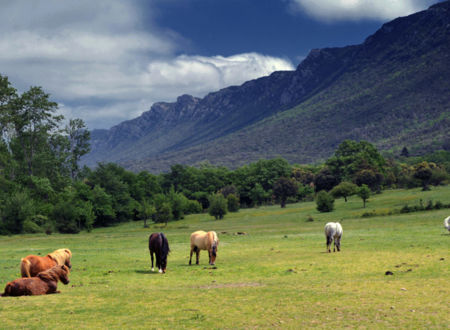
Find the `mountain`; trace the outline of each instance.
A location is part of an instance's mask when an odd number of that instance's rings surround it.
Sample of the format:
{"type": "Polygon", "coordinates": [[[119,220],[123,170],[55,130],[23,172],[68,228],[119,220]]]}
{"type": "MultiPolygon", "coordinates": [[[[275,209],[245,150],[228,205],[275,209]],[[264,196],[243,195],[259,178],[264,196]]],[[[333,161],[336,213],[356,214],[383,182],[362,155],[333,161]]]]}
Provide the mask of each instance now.
{"type": "Polygon", "coordinates": [[[207,160],[213,164],[234,167],[259,159],[280,156],[297,163],[310,163],[328,158],[343,139],[368,140],[383,150],[397,151],[406,146],[414,153],[421,153],[449,146],[450,107],[450,0],[437,4],[424,11],[386,23],[362,44],[344,47],[312,50],[294,71],[275,72],[269,76],[247,82],[240,86],[232,86],[199,98],[186,95],[180,96],[175,103],[156,103],[138,118],[124,122],[108,130],[94,130],[91,135],[92,151],[83,161],[91,166],[100,161],[114,161],[134,171],[147,170],[155,172],[167,169],[175,163],[194,165],[207,160]]]}

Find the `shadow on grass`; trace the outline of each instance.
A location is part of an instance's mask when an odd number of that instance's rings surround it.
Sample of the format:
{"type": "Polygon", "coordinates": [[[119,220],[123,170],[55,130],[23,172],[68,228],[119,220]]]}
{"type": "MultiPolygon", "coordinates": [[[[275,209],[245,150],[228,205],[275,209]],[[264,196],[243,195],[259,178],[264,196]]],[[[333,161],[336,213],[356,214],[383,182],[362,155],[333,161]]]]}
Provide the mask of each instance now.
{"type": "Polygon", "coordinates": [[[161,274],[157,271],[145,270],[135,270],[136,273],[141,274],[145,274],[154,275],[161,274]]]}

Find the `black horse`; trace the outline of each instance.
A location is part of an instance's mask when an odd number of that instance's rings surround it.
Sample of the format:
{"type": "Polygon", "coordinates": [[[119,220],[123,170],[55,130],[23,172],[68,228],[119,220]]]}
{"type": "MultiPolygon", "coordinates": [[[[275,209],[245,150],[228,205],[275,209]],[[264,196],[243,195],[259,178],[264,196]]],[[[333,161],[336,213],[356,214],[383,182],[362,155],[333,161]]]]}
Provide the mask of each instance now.
{"type": "Polygon", "coordinates": [[[152,271],[154,271],[154,262],[153,253],[156,257],[156,265],[159,269],[159,273],[165,273],[167,265],[167,257],[170,251],[169,244],[167,239],[163,233],[152,233],[149,238],[149,249],[151,258],[152,266],[152,271]]]}

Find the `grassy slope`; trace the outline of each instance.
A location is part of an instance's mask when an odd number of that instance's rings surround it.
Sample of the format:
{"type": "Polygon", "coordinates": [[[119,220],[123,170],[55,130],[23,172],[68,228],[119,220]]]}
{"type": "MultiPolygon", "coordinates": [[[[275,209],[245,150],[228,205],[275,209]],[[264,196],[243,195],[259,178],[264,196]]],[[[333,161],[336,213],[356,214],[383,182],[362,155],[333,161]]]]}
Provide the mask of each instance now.
{"type": "Polygon", "coordinates": [[[448,327],[448,285],[450,253],[448,247],[450,235],[445,232],[442,222],[450,210],[429,211],[385,217],[361,218],[362,212],[375,210],[381,212],[431,199],[449,203],[450,187],[440,187],[428,192],[409,190],[388,191],[370,198],[367,209],[362,208],[362,201],[354,196],[346,203],[336,200],[336,211],[326,214],[317,213],[314,203],[293,204],[282,210],[277,206],[245,210],[229,215],[223,221],[214,221],[207,215],[189,216],[186,220],[170,223],[167,228],[142,229],[142,223],[130,223],[118,227],[98,229],[77,235],[29,235],[0,238],[0,285],[19,276],[19,258],[31,253],[46,253],[60,247],[70,247],[74,254],[71,282],[68,286],[58,285],[62,293],[57,295],[0,299],[1,328],[23,327],[50,328],[108,327],[159,328],[201,327],[218,328],[267,327],[278,326],[292,328],[319,326],[324,327],[396,327],[409,328],[448,327]],[[196,229],[216,230],[221,236],[216,269],[207,268],[207,253],[202,252],[199,266],[188,266],[189,234],[196,229]],[[150,232],[164,230],[169,239],[172,251],[169,257],[168,273],[164,275],[150,272],[147,240],[150,232]],[[324,224],[331,220],[341,220],[344,230],[341,253],[325,254],[324,224]],[[394,276],[384,276],[386,270],[394,271],[394,276]],[[308,215],[314,217],[314,222],[305,222],[308,215]],[[233,235],[241,230],[249,235],[233,235]]]}

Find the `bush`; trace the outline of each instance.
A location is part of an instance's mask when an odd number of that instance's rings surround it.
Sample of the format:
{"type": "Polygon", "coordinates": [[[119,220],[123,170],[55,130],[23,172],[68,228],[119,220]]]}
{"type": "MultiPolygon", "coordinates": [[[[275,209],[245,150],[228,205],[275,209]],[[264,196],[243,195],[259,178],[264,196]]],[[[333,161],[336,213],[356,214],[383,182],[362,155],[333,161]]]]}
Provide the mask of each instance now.
{"type": "Polygon", "coordinates": [[[324,190],[322,190],[317,194],[316,198],[317,210],[320,212],[331,212],[334,208],[334,198],[328,193],[324,190]]]}
{"type": "Polygon", "coordinates": [[[30,197],[26,191],[22,192],[17,192],[13,194],[13,195],[6,199],[3,210],[1,220],[0,227],[0,231],[4,234],[17,234],[23,232],[24,223],[32,218],[35,214],[35,206],[33,201],[30,197]]]}
{"type": "Polygon", "coordinates": [[[201,204],[198,201],[194,200],[188,200],[186,204],[185,213],[188,214],[196,214],[201,213],[203,209],[201,204]]]}
{"type": "Polygon", "coordinates": [[[209,200],[209,209],[208,211],[210,215],[215,217],[217,219],[222,219],[227,212],[227,201],[223,195],[221,194],[213,194],[215,195],[210,195],[209,200]]]}
{"type": "Polygon", "coordinates": [[[232,194],[229,194],[227,197],[227,201],[228,211],[232,212],[236,212],[238,211],[240,206],[239,203],[239,199],[236,195],[232,194]]]}

